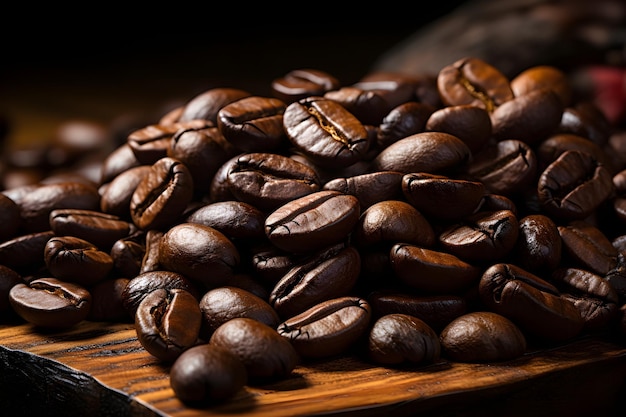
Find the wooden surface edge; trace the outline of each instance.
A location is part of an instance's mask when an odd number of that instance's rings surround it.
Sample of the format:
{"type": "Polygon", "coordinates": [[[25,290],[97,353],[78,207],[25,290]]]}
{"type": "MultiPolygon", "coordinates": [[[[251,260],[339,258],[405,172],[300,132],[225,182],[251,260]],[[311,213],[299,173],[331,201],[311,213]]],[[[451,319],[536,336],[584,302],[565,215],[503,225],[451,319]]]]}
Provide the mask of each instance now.
{"type": "Polygon", "coordinates": [[[480,415],[526,415],[532,409],[534,415],[549,415],[566,410],[571,417],[583,410],[604,410],[606,416],[626,394],[626,346],[601,337],[584,337],[566,344],[539,351],[532,351],[513,361],[485,364],[465,364],[442,361],[432,365],[410,369],[381,368],[366,363],[355,357],[342,357],[299,366],[288,379],[257,386],[247,386],[231,401],[201,409],[188,408],[175,398],[169,384],[168,368],[145,351],[137,341],[132,324],[111,324],[86,322],[67,331],[56,333],[38,333],[29,325],[0,327],[0,390],[0,409],[14,411],[19,416],[19,403],[34,411],[46,411],[45,415],[57,415],[171,416],[182,417],[247,415],[251,416],[334,415],[358,417],[388,413],[398,416],[480,415]]]}

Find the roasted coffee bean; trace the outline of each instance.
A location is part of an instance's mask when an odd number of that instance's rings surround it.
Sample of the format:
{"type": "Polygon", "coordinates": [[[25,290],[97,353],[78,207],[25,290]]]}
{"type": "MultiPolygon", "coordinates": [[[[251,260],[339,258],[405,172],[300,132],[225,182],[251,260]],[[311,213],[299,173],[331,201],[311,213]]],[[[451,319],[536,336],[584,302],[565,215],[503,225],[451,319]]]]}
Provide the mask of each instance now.
{"type": "Polygon", "coordinates": [[[179,122],[169,125],[164,125],[152,124],[132,132],[127,139],[128,144],[140,164],[145,165],[151,165],[155,163],[159,160],[166,157],[173,137],[179,130],[198,129],[205,129],[213,125],[204,120],[197,119],[184,122],[179,122]]]}
{"type": "Polygon", "coordinates": [[[372,308],[373,316],[377,318],[390,314],[407,314],[418,318],[424,321],[434,330],[439,332],[454,319],[468,312],[468,303],[466,299],[459,295],[419,295],[409,294],[403,291],[387,291],[378,289],[372,292],[368,295],[367,299],[372,308]]]}
{"type": "Polygon", "coordinates": [[[618,251],[606,235],[601,230],[589,223],[583,220],[575,220],[567,224],[558,226],[558,231],[561,238],[564,251],[571,263],[595,273],[604,276],[617,267],[617,261],[618,251]]]}
{"type": "Polygon", "coordinates": [[[464,105],[449,106],[436,109],[429,117],[425,126],[425,130],[435,132],[442,132],[450,134],[459,138],[468,146],[471,152],[476,152],[483,148],[488,142],[492,133],[492,123],[489,113],[483,108],[468,104],[464,105]]]}
{"type": "Polygon", "coordinates": [[[294,316],[315,305],[331,298],[336,298],[348,295],[355,285],[360,273],[361,261],[359,253],[355,247],[338,244],[322,250],[308,257],[301,263],[297,264],[279,280],[270,292],[269,303],[283,319],[294,316]]]}
{"type": "Polygon", "coordinates": [[[321,97],[308,97],[308,98],[289,104],[283,116],[284,127],[290,141],[297,150],[308,157],[317,164],[324,167],[341,167],[351,165],[363,159],[370,146],[370,138],[362,122],[337,101],[321,97]]]}
{"type": "Polygon", "coordinates": [[[324,190],[335,190],[347,194],[354,195],[359,201],[361,212],[376,203],[387,200],[396,200],[402,198],[402,188],[401,184],[403,173],[396,171],[377,171],[379,172],[368,173],[347,177],[337,177],[325,183],[322,188],[324,190]]]}
{"type": "Polygon", "coordinates": [[[144,349],[153,356],[164,362],[173,362],[184,351],[197,343],[202,322],[202,316],[197,299],[190,293],[182,289],[165,289],[161,288],[153,291],[145,296],[138,306],[135,315],[135,328],[138,339],[144,349]]]}
{"type": "Polygon", "coordinates": [[[238,154],[241,151],[227,141],[217,127],[194,129],[183,129],[176,132],[171,139],[170,145],[167,151],[167,156],[181,161],[189,170],[193,179],[194,187],[196,195],[203,196],[209,193],[209,185],[213,177],[219,168],[228,160],[238,154]]]}
{"type": "Polygon", "coordinates": [[[197,119],[202,119],[211,122],[212,126],[217,126],[217,115],[220,109],[226,105],[240,99],[250,96],[252,94],[242,89],[234,88],[228,88],[216,87],[201,93],[194,97],[185,104],[180,115],[179,120],[181,122],[191,121],[197,119]]]}
{"type": "Polygon", "coordinates": [[[66,282],[50,277],[34,279],[28,283],[20,283],[13,286],[9,293],[9,301],[13,310],[26,321],[36,326],[49,329],[60,329],[69,328],[84,320],[87,316],[91,307],[92,298],[90,292],[84,287],[78,284],[66,282]]]}
{"type": "Polygon", "coordinates": [[[511,320],[503,315],[488,311],[470,312],[455,319],[443,329],[439,336],[442,349],[442,353],[445,357],[454,361],[475,363],[494,362],[516,359],[525,353],[527,346],[526,337],[520,328],[511,320]]]}
{"type": "Polygon", "coordinates": [[[300,356],[304,358],[320,358],[334,356],[346,352],[358,342],[367,332],[370,325],[371,315],[371,307],[365,299],[353,296],[347,296],[327,300],[305,311],[282,322],[278,327],[278,333],[290,342],[300,356]]]}
{"type": "Polygon", "coordinates": [[[128,236],[136,230],[133,224],[114,215],[103,213],[97,210],[69,209],[56,209],[51,212],[49,217],[50,227],[57,236],[72,236],[86,240],[93,244],[100,249],[108,252],[116,241],[128,236]]]}
{"type": "Polygon", "coordinates": [[[311,96],[323,96],[326,92],[340,88],[340,83],[338,79],[329,73],[316,69],[304,68],[290,71],[283,76],[275,79],[271,82],[271,87],[272,95],[288,104],[305,98],[311,96]]]}
{"type": "Polygon", "coordinates": [[[226,174],[228,192],[237,200],[245,202],[263,211],[271,211],[288,202],[320,190],[321,186],[316,172],[308,166],[283,155],[270,153],[245,153],[232,160],[226,174]]]}
{"type": "Polygon", "coordinates": [[[551,135],[536,145],[535,149],[540,169],[544,169],[558,158],[564,152],[568,150],[575,150],[588,153],[594,157],[596,161],[605,167],[612,175],[617,172],[612,160],[603,147],[592,141],[584,137],[572,134],[567,134],[561,133],[551,135]]]}
{"type": "Polygon", "coordinates": [[[235,354],[224,348],[209,344],[200,344],[192,347],[182,352],[172,365],[169,374],[170,385],[174,393],[179,400],[193,407],[211,405],[231,398],[245,386],[248,381],[246,369],[242,362],[235,354]]]}
{"type": "Polygon", "coordinates": [[[43,256],[44,249],[48,241],[55,236],[54,231],[48,230],[49,231],[31,233],[18,236],[12,239],[0,243],[0,264],[16,270],[21,273],[32,271],[45,264],[43,256]]]}
{"type": "Polygon", "coordinates": [[[238,250],[232,242],[222,233],[212,227],[191,223],[181,223],[170,228],[159,241],[159,264],[169,271],[177,272],[184,275],[198,284],[208,289],[228,283],[228,279],[233,276],[235,269],[240,264],[240,255],[238,250]]]}
{"type": "Polygon", "coordinates": [[[206,204],[194,210],[188,214],[184,221],[190,223],[196,223],[211,227],[219,231],[231,239],[255,239],[265,237],[264,224],[266,215],[262,211],[248,203],[237,201],[225,201],[206,204]]]}
{"type": "Polygon", "coordinates": [[[560,69],[556,67],[548,65],[538,65],[529,68],[521,72],[510,80],[510,85],[515,96],[518,97],[537,90],[548,89],[552,90],[559,98],[563,107],[566,107],[572,104],[573,96],[573,89],[566,73],[560,69]]]}
{"type": "Polygon", "coordinates": [[[220,109],[217,116],[217,126],[227,141],[243,152],[268,152],[279,148],[287,143],[287,138],[283,125],[283,115],[287,106],[281,99],[257,96],[249,96],[228,104],[220,109]]]}
{"type": "Polygon", "coordinates": [[[403,282],[411,287],[428,294],[458,294],[466,290],[472,285],[478,283],[482,269],[466,262],[449,253],[443,252],[414,245],[399,243],[391,248],[389,257],[392,268],[395,274],[403,282]]]}
{"type": "Polygon", "coordinates": [[[541,89],[532,91],[520,96],[515,97],[498,106],[491,114],[492,126],[492,136],[496,141],[514,138],[529,145],[534,145],[540,142],[554,132],[559,125],[564,108],[560,99],[551,89],[541,89]]]}
{"type": "Polygon", "coordinates": [[[187,206],[192,201],[194,189],[193,179],[187,167],[175,158],[164,157],[153,164],[150,171],[137,186],[131,198],[130,211],[133,223],[142,230],[155,229],[164,229],[175,223],[180,217],[187,206]]]}
{"type": "Polygon", "coordinates": [[[92,297],[92,304],[86,319],[91,321],[114,322],[131,322],[133,318],[128,313],[124,307],[123,300],[123,293],[130,279],[126,278],[118,277],[119,278],[105,279],[89,287],[89,291],[92,297]]]}
{"type": "Polygon", "coordinates": [[[101,196],[100,203],[100,210],[105,213],[117,216],[123,219],[130,220],[130,203],[134,192],[141,181],[151,170],[151,166],[147,165],[140,165],[142,166],[133,167],[119,174],[109,182],[99,188],[101,196]]]}
{"type": "Polygon", "coordinates": [[[473,156],[472,160],[467,167],[467,173],[471,179],[483,183],[486,190],[491,193],[500,195],[511,196],[519,194],[537,181],[538,162],[534,150],[527,144],[519,140],[510,139],[500,141],[493,145],[487,146],[473,156]]]}
{"type": "Polygon", "coordinates": [[[508,78],[498,69],[481,59],[472,57],[467,57],[458,60],[440,70],[437,77],[437,86],[444,106],[463,105],[468,104],[483,108],[492,113],[497,107],[514,98],[508,78]]]}
{"type": "Polygon", "coordinates": [[[152,229],[145,232],[144,247],[144,254],[141,260],[140,269],[139,273],[142,273],[164,269],[161,264],[159,255],[160,243],[164,233],[161,231],[152,229]]]}
{"type": "Polygon", "coordinates": [[[58,236],[52,238],[46,243],[43,254],[47,268],[54,277],[64,281],[77,283],[83,286],[88,287],[106,278],[113,269],[113,260],[109,254],[100,250],[94,245],[86,240],[71,236],[58,236]]]}
{"type": "Polygon", "coordinates": [[[102,163],[100,184],[105,184],[110,182],[120,174],[132,168],[143,165],[138,160],[128,143],[123,143],[106,157],[102,163]]]}
{"type": "Polygon", "coordinates": [[[570,268],[564,267],[556,270],[551,274],[550,278],[560,290],[564,297],[570,300],[579,311],[584,322],[584,330],[589,331],[594,331],[607,327],[613,319],[617,316],[620,304],[618,294],[609,281],[605,280],[604,277],[589,271],[578,268],[570,268]]]}
{"type": "Polygon", "coordinates": [[[433,363],[440,359],[441,351],[441,346],[438,335],[427,323],[416,317],[405,314],[388,314],[376,320],[369,332],[367,350],[369,358],[375,363],[385,365],[417,364],[421,365],[433,363]]]}
{"type": "Polygon", "coordinates": [[[550,217],[542,214],[531,214],[524,217],[519,220],[519,235],[514,252],[518,265],[530,272],[539,273],[552,271],[558,267],[561,261],[562,247],[562,239],[556,224],[550,217]]]}
{"type": "Polygon", "coordinates": [[[342,241],[347,238],[359,220],[360,210],[358,199],[353,196],[330,190],[322,190],[293,200],[280,207],[268,215],[265,221],[265,233],[271,243],[283,250],[294,253],[312,251],[320,249],[342,241]]]}
{"type": "Polygon", "coordinates": [[[371,166],[371,171],[398,171],[405,174],[421,172],[446,175],[461,170],[471,158],[471,153],[467,145],[457,137],[443,132],[422,132],[401,139],[382,150],[373,160],[371,166]]]}
{"type": "Polygon", "coordinates": [[[3,242],[17,236],[20,229],[21,223],[20,208],[16,202],[5,194],[0,193],[0,222],[3,226],[0,229],[0,242],[3,242]]]}
{"type": "Polygon", "coordinates": [[[429,118],[435,110],[435,108],[427,104],[414,101],[409,101],[399,105],[392,109],[384,117],[380,123],[376,135],[376,145],[377,149],[383,149],[393,143],[403,138],[426,130],[426,125],[429,118]]]}
{"type": "Polygon", "coordinates": [[[403,175],[401,183],[403,195],[408,202],[428,218],[444,220],[459,220],[472,214],[478,207],[486,192],[485,185],[478,181],[472,181],[452,178],[442,175],[423,173],[412,173],[403,175]]]}
{"type": "Polygon", "coordinates": [[[290,252],[279,249],[273,245],[269,244],[253,249],[252,254],[251,267],[256,276],[262,279],[263,282],[273,286],[293,267],[298,264],[300,260],[306,258],[306,252],[299,255],[295,255],[290,252]]]}
{"type": "Polygon", "coordinates": [[[124,307],[130,316],[134,319],[137,308],[145,296],[157,289],[163,289],[167,290],[178,289],[183,289],[191,293],[199,300],[202,294],[195,283],[181,274],[170,271],[163,270],[161,271],[153,271],[142,273],[130,279],[122,294],[122,299],[124,307]]]}
{"type": "MultiPolygon", "coordinates": [[[[387,99],[396,97],[388,97],[391,93],[385,90],[369,90],[354,86],[346,86],[325,93],[323,97],[339,104],[358,119],[364,125],[377,125],[381,124],[384,117],[397,105],[402,103],[391,102],[387,99]]],[[[411,97],[413,91],[407,91],[406,101],[411,97]]],[[[300,101],[308,100],[307,98],[300,101]]]]}
{"type": "Polygon", "coordinates": [[[9,300],[9,293],[12,287],[19,283],[23,283],[22,278],[17,272],[10,268],[0,264],[0,317],[5,317],[6,314],[11,311],[11,306],[9,300]]]}
{"type": "Polygon", "coordinates": [[[353,233],[353,242],[360,248],[384,245],[388,246],[398,242],[404,242],[427,247],[432,246],[436,239],[435,233],[431,225],[418,209],[403,200],[386,200],[374,204],[366,209],[360,216],[353,233]]]}
{"type": "Polygon", "coordinates": [[[488,309],[504,316],[511,320],[520,327],[525,334],[531,335],[547,341],[563,341],[579,335],[583,328],[584,322],[578,310],[570,300],[562,295],[558,289],[551,283],[515,265],[503,263],[498,263],[487,268],[481,277],[479,284],[479,295],[481,300],[488,309]]]}
{"type": "Polygon", "coordinates": [[[564,109],[560,125],[557,130],[558,133],[568,133],[584,137],[601,146],[605,145],[610,138],[611,126],[605,114],[592,102],[582,100],[564,109]]]}
{"type": "Polygon", "coordinates": [[[254,319],[246,317],[240,317],[229,320],[216,329],[209,340],[209,344],[224,348],[233,353],[242,361],[246,369],[251,384],[288,377],[302,360],[290,342],[279,334],[276,329],[254,319]]]}
{"type": "Polygon", "coordinates": [[[234,318],[241,317],[248,317],[259,321],[267,325],[272,328],[276,328],[280,322],[279,315],[266,300],[244,289],[230,286],[224,286],[212,289],[203,294],[199,302],[200,309],[202,313],[202,325],[200,334],[203,339],[209,340],[214,331],[222,324],[234,318]]]}
{"type": "Polygon", "coordinates": [[[542,208],[547,214],[561,220],[581,220],[587,217],[611,196],[614,190],[611,173],[603,166],[599,164],[593,156],[586,152],[570,150],[564,152],[541,173],[537,186],[538,198],[542,208]]]}
{"type": "Polygon", "coordinates": [[[477,262],[495,261],[502,258],[510,253],[516,244],[519,233],[519,224],[517,218],[509,209],[489,212],[478,212],[444,229],[439,235],[438,240],[440,245],[447,251],[465,261],[470,263],[477,262]]]}
{"type": "Polygon", "coordinates": [[[43,184],[37,186],[24,196],[18,203],[20,210],[22,221],[22,229],[27,233],[42,232],[50,230],[49,217],[51,212],[56,209],[75,209],[98,210],[100,203],[100,196],[96,187],[80,182],[61,182],[57,183],[43,184]]]}

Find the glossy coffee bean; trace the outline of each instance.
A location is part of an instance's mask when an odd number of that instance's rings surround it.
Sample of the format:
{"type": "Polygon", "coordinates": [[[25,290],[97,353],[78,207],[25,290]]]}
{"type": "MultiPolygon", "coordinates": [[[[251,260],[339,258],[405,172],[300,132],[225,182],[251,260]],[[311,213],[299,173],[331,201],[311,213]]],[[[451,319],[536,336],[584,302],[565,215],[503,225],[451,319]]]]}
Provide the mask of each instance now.
{"type": "Polygon", "coordinates": [[[49,230],[42,232],[28,233],[0,243],[0,264],[16,270],[19,272],[32,271],[46,264],[42,255],[45,247],[48,241],[55,236],[53,231],[49,230]]]}
{"type": "Polygon", "coordinates": [[[366,334],[370,324],[371,316],[371,307],[365,299],[353,296],[347,296],[327,300],[305,311],[282,322],[278,327],[278,333],[291,343],[300,356],[304,358],[320,358],[332,356],[347,352],[361,337],[366,334]]]}
{"type": "Polygon", "coordinates": [[[313,254],[300,263],[293,266],[276,284],[271,291],[269,297],[269,303],[283,319],[294,316],[315,305],[331,298],[336,298],[348,295],[355,285],[359,277],[361,265],[360,255],[355,247],[342,244],[337,244],[313,254]]]}
{"type": "Polygon", "coordinates": [[[470,215],[477,209],[486,192],[485,186],[482,182],[456,179],[441,175],[422,173],[412,173],[403,175],[401,183],[403,195],[408,202],[428,218],[444,220],[458,220],[470,215]]]}
{"type": "Polygon", "coordinates": [[[527,334],[549,341],[563,341],[577,336],[583,330],[584,322],[579,312],[571,301],[563,296],[553,284],[539,277],[512,264],[499,263],[486,268],[479,282],[479,295],[481,300],[489,310],[507,317],[515,323],[527,334]]]}
{"type": "Polygon", "coordinates": [[[428,119],[425,126],[425,130],[430,131],[447,133],[457,137],[467,144],[471,152],[476,152],[483,148],[488,142],[492,133],[492,123],[489,113],[484,108],[467,104],[465,105],[458,105],[439,108],[432,113],[428,119]]]}
{"type": "Polygon", "coordinates": [[[610,197],[614,190],[611,174],[605,167],[599,164],[593,156],[585,152],[577,151],[565,151],[541,173],[537,186],[537,190],[539,202],[547,214],[559,220],[581,220],[588,216],[610,197]]]}
{"type": "Polygon", "coordinates": [[[551,274],[550,278],[560,290],[564,297],[570,300],[579,311],[584,322],[584,330],[591,331],[606,328],[617,315],[620,306],[618,293],[609,281],[607,281],[604,277],[580,268],[561,268],[556,270],[551,274]]]}
{"type": "Polygon", "coordinates": [[[295,69],[288,72],[284,75],[275,79],[271,83],[271,87],[272,95],[278,98],[288,104],[305,98],[311,96],[323,96],[326,92],[340,88],[340,83],[338,79],[332,75],[322,70],[310,68],[303,68],[301,69],[295,69]]]}
{"type": "Polygon", "coordinates": [[[618,250],[613,245],[611,241],[600,229],[589,223],[583,220],[576,220],[565,224],[558,226],[558,231],[561,238],[564,254],[568,256],[569,263],[583,268],[600,275],[604,276],[617,267],[618,250]]]}
{"type": "Polygon", "coordinates": [[[56,209],[51,212],[49,217],[50,227],[57,236],[71,236],[86,240],[93,244],[100,249],[108,252],[115,242],[130,235],[135,229],[133,224],[117,216],[101,212],[97,210],[65,209],[56,209]]]}
{"type": "Polygon", "coordinates": [[[188,223],[181,223],[170,228],[162,237],[159,244],[159,262],[164,268],[184,275],[199,285],[209,289],[221,285],[227,284],[229,278],[233,276],[235,269],[240,263],[240,255],[238,250],[229,238],[214,228],[200,224],[188,223]]]}
{"type": "Polygon", "coordinates": [[[262,211],[248,203],[237,201],[224,201],[206,204],[192,211],[184,220],[189,223],[196,223],[211,227],[219,231],[231,239],[253,239],[265,237],[264,227],[265,215],[262,211]]]}
{"type": "Polygon", "coordinates": [[[497,107],[514,98],[509,81],[501,71],[490,64],[478,58],[467,57],[458,60],[440,70],[437,77],[437,85],[443,104],[447,106],[468,104],[483,108],[492,113],[497,107]]]}
{"type": "Polygon", "coordinates": [[[247,290],[240,288],[229,286],[222,286],[207,291],[201,298],[199,302],[200,309],[202,313],[202,320],[201,337],[207,341],[215,330],[224,323],[234,318],[241,317],[248,317],[259,321],[275,329],[280,321],[278,314],[267,301],[247,290]]]}
{"type": "Polygon", "coordinates": [[[283,116],[284,127],[290,141],[295,148],[316,163],[324,167],[341,167],[351,165],[363,159],[370,146],[370,139],[367,131],[361,122],[343,106],[338,102],[324,97],[308,97],[308,98],[289,104],[283,116]]]}
{"type": "Polygon", "coordinates": [[[151,165],[160,159],[167,157],[168,150],[170,146],[172,138],[179,130],[194,129],[202,129],[211,127],[211,124],[204,120],[192,120],[185,122],[179,122],[169,125],[164,125],[152,124],[139,129],[129,134],[127,141],[130,148],[141,165],[151,165]]]}
{"type": "Polygon", "coordinates": [[[376,148],[383,149],[393,143],[403,138],[426,130],[426,124],[435,109],[431,106],[427,104],[414,101],[408,101],[397,106],[389,111],[384,117],[379,125],[376,135],[376,148]]]}
{"type": "Polygon", "coordinates": [[[359,201],[361,212],[374,204],[386,200],[396,200],[402,198],[402,189],[401,184],[403,173],[396,171],[378,171],[347,177],[337,177],[325,183],[322,188],[324,190],[335,190],[347,194],[354,195],[359,201]]]}
{"type": "Polygon", "coordinates": [[[535,183],[538,169],[538,162],[535,152],[531,146],[519,140],[513,139],[506,139],[485,147],[479,152],[475,153],[472,160],[467,167],[467,174],[474,180],[482,183],[487,191],[494,194],[509,196],[514,196],[519,194],[535,183]]]}
{"type": "Polygon", "coordinates": [[[225,178],[227,191],[235,199],[249,204],[263,211],[271,211],[292,200],[319,191],[321,187],[317,173],[310,167],[284,155],[269,153],[245,153],[230,161],[230,165],[227,169],[225,178]]]}
{"type": "Polygon", "coordinates": [[[152,229],[145,232],[145,240],[144,238],[145,246],[144,255],[141,260],[140,269],[140,273],[143,273],[151,271],[157,271],[165,268],[161,265],[159,253],[160,249],[160,243],[163,236],[164,232],[152,229]]]}
{"type": "Polygon", "coordinates": [[[588,153],[591,155],[612,174],[616,174],[616,169],[612,160],[603,147],[592,141],[584,137],[572,134],[559,133],[551,135],[536,145],[535,150],[539,165],[543,169],[553,162],[564,152],[568,150],[575,150],[588,153]]]}
{"type": "Polygon", "coordinates": [[[138,231],[125,238],[119,240],[114,243],[109,253],[113,261],[114,269],[120,276],[130,278],[134,277],[140,273],[143,259],[146,252],[145,239],[145,231],[138,231]]]}
{"type": "Polygon", "coordinates": [[[482,269],[464,261],[449,253],[403,243],[398,243],[391,248],[389,257],[392,269],[397,277],[412,288],[428,294],[458,294],[468,289],[472,285],[477,284],[481,274],[482,269]]]}
{"type": "Polygon", "coordinates": [[[284,378],[290,375],[295,368],[300,362],[300,357],[290,342],[279,334],[276,329],[254,319],[245,317],[240,317],[229,320],[216,329],[209,340],[209,344],[227,349],[242,361],[246,369],[250,383],[255,383],[284,378]]]}
{"type": "Polygon", "coordinates": [[[129,169],[142,165],[138,160],[128,143],[123,143],[114,150],[106,157],[102,163],[101,172],[100,184],[106,184],[113,180],[115,177],[129,169]]]}
{"type": "Polygon", "coordinates": [[[582,100],[564,109],[560,125],[557,130],[558,133],[565,133],[572,134],[584,137],[601,146],[605,145],[609,141],[611,134],[611,125],[607,117],[596,104],[587,100],[582,100]]]}
{"type": "Polygon", "coordinates": [[[89,287],[89,291],[92,296],[92,305],[86,319],[91,321],[110,322],[132,322],[133,317],[130,316],[124,307],[123,300],[123,293],[130,279],[128,278],[117,277],[100,281],[89,287]]]}
{"type": "Polygon", "coordinates": [[[192,98],[184,105],[179,118],[180,123],[197,119],[202,119],[210,122],[213,126],[217,126],[217,115],[220,109],[226,105],[242,98],[248,97],[252,94],[242,89],[223,87],[215,87],[201,93],[192,98]]]}
{"type": "Polygon", "coordinates": [[[176,222],[192,199],[194,190],[193,179],[187,167],[176,159],[165,157],[155,162],[152,166],[150,171],[137,186],[131,198],[130,211],[133,223],[142,230],[167,228],[176,222]]]}
{"type": "Polygon", "coordinates": [[[367,350],[369,358],[375,363],[385,365],[417,364],[421,365],[436,362],[441,356],[441,347],[438,335],[427,323],[416,317],[404,314],[388,314],[376,320],[369,332],[367,350]]]}
{"type": "Polygon", "coordinates": [[[52,277],[34,279],[28,283],[20,283],[13,286],[9,293],[9,301],[13,310],[26,321],[36,326],[51,329],[63,329],[72,327],[85,319],[90,311],[92,298],[90,292],[84,287],[78,284],[65,282],[52,277]]]}
{"type": "Polygon", "coordinates": [[[130,203],[135,190],[143,178],[150,172],[151,168],[149,165],[140,165],[129,169],[120,173],[109,182],[107,182],[105,187],[101,189],[100,210],[105,213],[125,219],[130,220],[130,203]]]}
{"type": "Polygon", "coordinates": [[[17,284],[23,283],[22,278],[17,272],[10,268],[0,264],[0,317],[2,317],[10,311],[11,311],[11,306],[9,300],[9,293],[12,287],[17,284]]]}
{"type": "Polygon", "coordinates": [[[365,210],[360,216],[353,233],[353,241],[359,248],[363,248],[381,245],[391,245],[397,242],[404,242],[427,247],[432,246],[436,239],[435,233],[431,225],[418,209],[403,200],[386,200],[374,204],[365,210]]]}
{"type": "Polygon", "coordinates": [[[519,233],[519,226],[517,217],[509,209],[489,212],[478,212],[455,224],[449,226],[440,233],[438,239],[440,245],[448,252],[467,262],[485,262],[498,260],[509,254],[515,246],[519,233]]]}
{"type": "Polygon", "coordinates": [[[64,281],[77,283],[83,286],[88,287],[106,278],[113,269],[113,260],[109,254],[100,250],[94,245],[86,240],[70,236],[58,236],[50,239],[46,244],[43,254],[47,268],[54,277],[64,281]]]}
{"type": "Polygon", "coordinates": [[[479,311],[468,313],[457,318],[444,328],[440,334],[440,338],[442,349],[442,355],[454,361],[476,363],[504,361],[519,358],[525,353],[527,345],[526,337],[522,331],[513,321],[502,315],[489,311],[479,311]]]}
{"type": "Polygon", "coordinates": [[[468,147],[461,139],[447,133],[437,132],[423,132],[406,137],[395,142],[384,149],[373,159],[370,170],[377,171],[398,171],[405,174],[421,172],[445,175],[459,170],[466,165],[470,158],[471,153],[468,147]]]}
{"type": "Polygon", "coordinates": [[[169,372],[170,386],[178,399],[188,405],[195,407],[210,405],[230,399],[245,386],[248,381],[246,369],[242,362],[235,354],[224,348],[206,343],[194,346],[182,352],[172,365],[169,372]]]}
{"type": "Polygon", "coordinates": [[[510,85],[516,97],[521,96],[533,91],[544,89],[551,89],[559,98],[563,107],[567,107],[572,103],[573,97],[573,90],[570,80],[564,71],[556,67],[548,65],[539,65],[528,68],[511,79],[510,85]]]}
{"type": "Polygon", "coordinates": [[[144,349],[153,356],[164,362],[173,362],[184,351],[197,343],[202,322],[202,316],[197,299],[190,293],[182,289],[172,289],[168,290],[161,288],[148,293],[139,304],[135,313],[135,328],[138,339],[144,349]]]}
{"type": "Polygon", "coordinates": [[[172,290],[175,289],[183,289],[192,294],[199,300],[202,294],[194,282],[179,273],[163,270],[161,271],[151,271],[140,274],[130,279],[122,294],[122,300],[124,307],[130,316],[134,318],[137,309],[142,300],[149,294],[158,289],[172,290]]]}
{"type": "Polygon", "coordinates": [[[220,109],[217,116],[217,126],[226,140],[238,149],[244,152],[265,152],[280,148],[288,140],[283,127],[283,115],[287,105],[282,100],[275,98],[255,96],[249,96],[228,104],[220,109]]]}
{"type": "Polygon", "coordinates": [[[268,215],[265,221],[265,233],[271,243],[283,250],[294,253],[317,250],[342,241],[348,236],[359,219],[360,209],[358,199],[353,196],[330,190],[322,190],[293,200],[280,207],[268,215]]]}
{"type": "Polygon", "coordinates": [[[551,89],[542,89],[529,92],[523,95],[514,97],[496,108],[491,114],[492,124],[492,136],[497,140],[505,140],[513,138],[530,145],[537,144],[554,132],[559,125],[564,108],[559,97],[551,89]]]}
{"type": "Polygon", "coordinates": [[[519,224],[519,235],[514,252],[518,265],[531,272],[541,273],[548,271],[552,271],[560,264],[562,256],[562,240],[555,222],[549,217],[543,214],[530,214],[520,219],[519,224]]]}

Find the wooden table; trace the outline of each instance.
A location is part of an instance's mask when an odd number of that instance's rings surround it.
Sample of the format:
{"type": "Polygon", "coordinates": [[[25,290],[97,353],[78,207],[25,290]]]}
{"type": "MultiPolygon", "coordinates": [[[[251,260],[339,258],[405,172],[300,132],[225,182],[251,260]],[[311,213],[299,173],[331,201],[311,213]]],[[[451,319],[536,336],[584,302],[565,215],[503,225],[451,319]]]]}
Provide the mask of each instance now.
{"type": "Polygon", "coordinates": [[[106,416],[166,416],[185,417],[246,415],[251,416],[337,415],[348,416],[389,415],[395,416],[528,416],[597,416],[618,415],[626,397],[626,345],[605,336],[583,337],[566,344],[529,352],[516,360],[499,363],[481,364],[454,363],[443,360],[429,366],[409,369],[395,369],[372,366],[356,357],[347,356],[298,366],[290,378],[259,386],[247,386],[229,402],[200,409],[188,408],[176,399],[169,385],[168,368],[145,351],[138,341],[132,324],[110,324],[85,321],[71,330],[55,333],[39,333],[29,324],[0,326],[0,408],[2,415],[17,416],[21,415],[106,416]]]}

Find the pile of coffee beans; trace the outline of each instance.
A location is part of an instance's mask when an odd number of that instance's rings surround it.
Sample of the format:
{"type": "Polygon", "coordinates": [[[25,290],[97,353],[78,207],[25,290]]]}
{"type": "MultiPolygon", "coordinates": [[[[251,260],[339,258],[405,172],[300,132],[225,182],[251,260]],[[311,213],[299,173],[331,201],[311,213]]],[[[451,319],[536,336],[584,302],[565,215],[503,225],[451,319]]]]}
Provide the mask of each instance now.
{"type": "MultiPolygon", "coordinates": [[[[342,85],[333,75],[317,69],[296,69],[271,82],[271,98],[235,88],[211,88],[127,135],[101,158],[80,165],[98,141],[69,140],[45,150],[47,165],[56,167],[32,182],[6,187],[1,193],[0,312],[41,328],[63,330],[85,320],[134,323],[139,341],[146,351],[170,367],[171,387],[181,402],[195,404],[228,399],[245,386],[289,376],[300,363],[350,354],[380,366],[422,367],[439,361],[488,362],[515,359],[534,347],[547,347],[585,335],[601,334],[623,343],[626,326],[626,131],[611,124],[592,102],[577,96],[565,72],[550,66],[531,67],[511,80],[487,62],[470,57],[451,63],[436,74],[370,73],[352,85],[342,85]]],[[[3,184],[15,183],[25,171],[5,162],[3,184]]],[[[90,137],[100,137],[94,127],[90,137]]]]}

